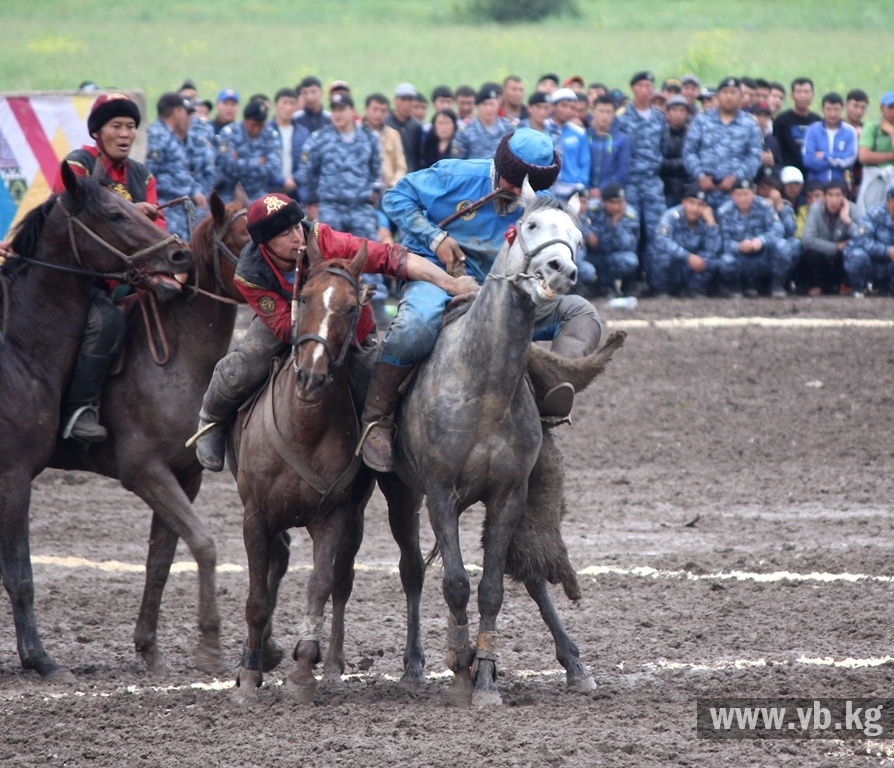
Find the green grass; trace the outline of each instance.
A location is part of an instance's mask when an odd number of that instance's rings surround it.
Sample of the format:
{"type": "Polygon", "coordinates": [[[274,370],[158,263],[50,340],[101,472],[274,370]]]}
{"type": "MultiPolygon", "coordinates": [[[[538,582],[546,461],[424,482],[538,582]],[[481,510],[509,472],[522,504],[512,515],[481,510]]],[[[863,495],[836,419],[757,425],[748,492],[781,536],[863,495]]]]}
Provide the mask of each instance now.
{"type": "Polygon", "coordinates": [[[378,89],[390,95],[395,84],[407,79],[426,92],[438,83],[479,85],[484,81],[519,73],[530,86],[545,71],[579,75],[625,89],[631,72],[648,67],[660,78],[693,70],[709,85],[728,74],[749,74],[787,83],[802,73],[815,79],[818,93],[862,86],[874,100],[894,86],[894,53],[889,30],[894,14],[889,0],[840,0],[837,4],[806,0],[767,1],[751,0],[578,0],[579,17],[547,20],[544,24],[501,26],[463,20],[464,0],[364,0],[271,2],[254,0],[103,2],[99,0],[2,0],[0,82],[5,91],[69,89],[88,79],[108,86],[145,89],[151,105],[162,91],[176,88],[186,76],[195,79],[202,95],[213,99],[219,87],[235,87],[244,94],[260,91],[270,94],[312,72],[324,80],[347,79],[359,97],[378,89]]]}

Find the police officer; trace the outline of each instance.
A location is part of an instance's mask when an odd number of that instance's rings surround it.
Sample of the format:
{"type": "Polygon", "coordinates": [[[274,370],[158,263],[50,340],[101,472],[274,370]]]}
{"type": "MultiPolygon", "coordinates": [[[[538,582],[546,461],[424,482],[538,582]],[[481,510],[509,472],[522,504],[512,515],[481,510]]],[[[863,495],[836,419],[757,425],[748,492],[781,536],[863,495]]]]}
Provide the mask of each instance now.
{"type": "Polygon", "coordinates": [[[739,78],[729,77],[720,82],[717,91],[718,108],[706,111],[695,118],[687,134],[683,149],[683,159],[686,169],[692,178],[706,194],[709,203],[715,211],[728,199],[736,179],[754,179],[761,165],[763,141],[760,129],[755,119],[740,108],[742,96],[739,78]]]}
{"type": "MultiPolygon", "coordinates": [[[[762,166],[756,180],[756,192],[759,197],[767,200],[777,213],[783,228],[783,241],[778,245],[779,249],[786,252],[781,258],[791,264],[794,272],[801,257],[802,249],[802,241],[797,235],[798,224],[795,209],[789,201],[783,198],[781,191],[782,187],[781,179],[768,166],[762,166]]],[[[793,274],[786,276],[783,286],[787,288],[791,281],[793,274]]]]}
{"type": "Polygon", "coordinates": [[[872,283],[873,291],[886,295],[894,295],[894,183],[887,188],[885,200],[870,208],[858,221],[855,236],[844,249],[844,267],[855,298],[862,298],[865,294],[868,283],[872,283]]]}
{"type": "Polygon", "coordinates": [[[497,83],[485,83],[478,92],[475,99],[476,115],[454,138],[455,157],[469,159],[492,159],[503,136],[514,131],[512,124],[507,120],[499,116],[499,100],[502,94],[502,88],[497,83]]]}
{"type": "Polygon", "coordinates": [[[652,259],[657,290],[675,295],[698,297],[707,295],[708,291],[717,285],[732,285],[737,278],[738,266],[735,258],[721,254],[722,238],[711,208],[706,202],[706,194],[693,182],[684,188],[681,204],[671,208],[662,216],[655,236],[652,259]]]}
{"type": "MultiPolygon", "coordinates": [[[[454,279],[428,261],[398,245],[389,245],[368,241],[336,231],[324,224],[308,221],[297,202],[282,193],[270,193],[251,203],[247,213],[248,230],[252,240],[243,249],[236,269],[235,284],[256,314],[245,335],[232,352],[218,362],[204,397],[199,422],[200,435],[196,443],[197,459],[207,470],[221,471],[224,461],[227,425],[243,401],[263,384],[268,372],[270,360],[287,349],[291,343],[291,306],[294,280],[302,286],[308,275],[306,248],[316,248],[324,259],[353,258],[364,242],[369,251],[365,271],[380,273],[401,279],[430,280],[450,295],[467,291],[475,285],[470,278],[454,279]]],[[[368,305],[363,306],[349,363],[349,374],[356,399],[363,400],[364,371],[367,377],[375,342],[375,324],[368,305]]]]}
{"type": "MultiPolygon", "coordinates": [[[[508,226],[518,221],[522,212],[516,202],[526,175],[534,190],[548,190],[559,174],[559,160],[549,136],[525,127],[502,138],[493,160],[443,160],[429,168],[409,174],[383,196],[384,213],[406,234],[404,244],[443,269],[461,263],[478,283],[482,283],[492,267],[508,226]],[[510,199],[496,199],[453,222],[445,232],[436,225],[465,202],[476,201],[499,189],[505,191],[510,199]]],[[[438,287],[414,281],[404,286],[398,314],[383,339],[362,418],[363,424],[371,429],[362,449],[365,463],[381,472],[392,470],[393,417],[399,398],[399,388],[414,364],[423,360],[434,346],[449,295],[438,287]]],[[[581,357],[597,349],[601,333],[601,321],[594,307],[581,296],[567,295],[537,310],[534,340],[552,340],[552,352],[568,358],[581,357]]],[[[543,415],[562,418],[571,412],[574,390],[567,382],[545,393],[539,404],[543,415]]]]}
{"type": "Polygon", "coordinates": [[[617,121],[618,128],[628,139],[631,149],[631,156],[626,187],[627,202],[639,212],[641,229],[640,236],[640,274],[648,276],[648,246],[665,208],[664,186],[659,174],[663,159],[663,146],[666,123],[664,113],[651,105],[654,88],[654,75],[646,70],[634,74],[630,81],[634,99],[617,121]]]}
{"type": "Polygon", "coordinates": [[[225,126],[221,131],[218,138],[216,167],[218,171],[217,189],[225,201],[232,201],[236,184],[241,183],[250,201],[260,197],[267,189],[270,180],[281,176],[281,145],[278,133],[267,122],[270,108],[260,100],[249,101],[243,112],[243,121],[225,126]]]}
{"type": "MultiPolygon", "coordinates": [[[[157,102],[158,119],[148,128],[147,166],[156,178],[159,202],[166,203],[182,196],[189,197],[195,205],[207,211],[208,204],[202,184],[192,171],[191,157],[204,163],[203,168],[199,169],[199,177],[207,180],[211,163],[210,149],[205,141],[194,133],[190,134],[190,120],[194,110],[191,101],[176,93],[170,92],[162,95],[157,102]],[[188,146],[191,141],[196,145],[191,152],[188,146]]],[[[167,230],[178,235],[185,241],[189,242],[191,224],[187,205],[179,204],[166,208],[167,230]]]]}
{"type": "Polygon", "coordinates": [[[304,206],[318,205],[318,219],[336,229],[361,237],[372,239],[376,237],[377,224],[374,205],[374,189],[381,173],[381,152],[378,138],[372,130],[356,123],[353,98],[347,93],[334,93],[330,106],[332,123],[312,133],[303,146],[297,177],[300,199],[304,206]]]}
{"type": "Polygon", "coordinates": [[[620,184],[611,183],[603,186],[601,199],[592,199],[585,222],[585,232],[587,248],[587,260],[595,267],[597,275],[597,294],[604,296],[612,292],[616,281],[626,282],[635,277],[639,264],[637,253],[639,238],[639,219],[637,211],[627,204],[624,188],[620,184]]]}
{"type": "Polygon", "coordinates": [[[723,259],[732,258],[736,261],[743,291],[747,298],[757,297],[759,287],[775,296],[786,296],[782,285],[792,268],[787,249],[779,247],[784,242],[783,229],[777,213],[767,201],[756,196],[754,182],[749,179],[738,179],[733,183],[731,199],[721,206],[718,215],[722,238],[723,259]]]}

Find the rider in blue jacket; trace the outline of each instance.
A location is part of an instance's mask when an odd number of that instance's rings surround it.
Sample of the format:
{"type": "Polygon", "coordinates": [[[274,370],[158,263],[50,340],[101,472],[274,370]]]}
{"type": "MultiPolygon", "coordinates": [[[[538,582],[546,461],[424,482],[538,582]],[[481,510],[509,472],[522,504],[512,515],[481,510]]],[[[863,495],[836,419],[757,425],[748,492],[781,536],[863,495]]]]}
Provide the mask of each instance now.
{"type": "MultiPolygon", "coordinates": [[[[526,176],[534,190],[548,190],[559,174],[559,161],[549,135],[523,127],[502,139],[493,160],[443,160],[430,167],[407,175],[384,196],[383,207],[387,215],[406,235],[403,245],[452,273],[455,265],[463,266],[481,284],[490,271],[507,231],[523,214],[517,202],[526,176]],[[449,215],[499,189],[507,193],[441,228],[437,224],[449,215]]],[[[405,284],[397,315],[383,339],[362,418],[364,427],[370,430],[363,448],[364,461],[379,472],[393,469],[392,445],[394,413],[399,399],[399,388],[414,364],[423,361],[435,344],[450,295],[430,283],[411,281],[405,284]]],[[[566,295],[537,310],[534,340],[552,340],[552,351],[568,358],[582,357],[596,350],[601,336],[601,321],[594,307],[580,296],[566,295]]],[[[571,412],[574,390],[568,382],[547,392],[539,404],[543,416],[563,418],[571,412]]]]}

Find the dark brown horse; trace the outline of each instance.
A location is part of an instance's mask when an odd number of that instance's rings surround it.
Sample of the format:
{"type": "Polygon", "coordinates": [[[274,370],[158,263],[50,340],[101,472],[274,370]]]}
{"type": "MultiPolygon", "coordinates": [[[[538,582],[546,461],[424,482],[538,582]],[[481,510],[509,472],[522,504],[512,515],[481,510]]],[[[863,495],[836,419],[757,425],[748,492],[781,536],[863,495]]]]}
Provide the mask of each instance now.
{"type": "MultiPolygon", "coordinates": [[[[212,535],[190,505],[199,490],[202,474],[193,451],[183,446],[190,433],[215,362],[226,352],[235,320],[236,306],[200,294],[184,295],[157,307],[164,343],[156,328],[150,334],[157,340],[151,345],[140,311],[130,316],[125,344],[126,361],[121,375],[110,377],[104,388],[102,418],[110,436],[105,443],[93,445],[89,450],[72,441],[57,441],[52,456],[31,466],[32,477],[46,466],[93,471],[120,479],[123,486],[139,495],[153,509],[145,588],[134,637],[136,648],[151,671],[165,666],[155,639],[161,597],[179,538],[184,538],[199,566],[199,624],[202,638],[196,654],[198,666],[209,671],[219,671],[219,620],[215,590],[216,546],[212,535]],[[168,359],[163,366],[155,363],[152,346],[168,359]]],[[[245,197],[226,207],[218,197],[212,201],[212,215],[199,224],[193,237],[194,267],[187,283],[216,296],[237,296],[232,285],[235,257],[248,238],[244,220],[245,197]]],[[[38,651],[22,655],[23,665],[49,674],[60,668],[38,647],[38,651]]],[[[64,381],[69,365],[65,357],[56,373],[64,381]]],[[[70,340],[76,353],[79,332],[70,340]]],[[[55,425],[46,437],[56,439],[55,425]]],[[[58,401],[50,408],[58,410],[58,401]]]]}
{"type": "MultiPolygon", "coordinates": [[[[313,541],[313,569],[307,585],[307,606],[294,654],[297,664],[287,677],[287,688],[303,703],[312,702],[316,683],[313,668],[321,659],[323,609],[332,595],[332,637],[324,663],[324,680],[337,684],[343,671],[344,611],[353,586],[353,561],[362,539],[364,509],[372,493],[374,478],[355,453],[359,429],[345,362],[365,295],[359,279],[366,261],[366,250],[363,246],[353,260],[323,260],[311,254],[309,276],[294,305],[297,311],[293,321],[294,357],[276,375],[241,424],[241,432],[232,443],[238,447],[238,456],[230,454],[244,508],[243,532],[249,566],[249,593],[246,603],[248,634],[235,696],[240,701],[253,701],[264,672],[274,666],[281,654],[269,636],[280,581],[288,563],[287,528],[306,527],[313,541]]],[[[424,572],[418,537],[418,510],[422,500],[392,476],[379,479],[388,503],[391,528],[401,549],[400,572],[408,604],[408,632],[404,658],[404,682],[421,683],[424,660],[419,629],[419,606],[424,572]]]]}
{"type": "Polygon", "coordinates": [[[18,254],[3,267],[2,345],[0,349],[0,507],[0,571],[12,604],[19,654],[23,666],[47,676],[63,671],[44,649],[36,627],[28,528],[31,479],[47,466],[54,451],[59,429],[60,405],[78,349],[88,310],[90,281],[96,274],[112,274],[132,284],[155,273],[159,285],[177,284],[168,275],[186,272],[192,259],[181,243],[152,224],[137,208],[92,179],[80,180],[64,162],[61,170],[66,192],[51,198],[25,216],[12,241],[12,249],[18,254]]]}

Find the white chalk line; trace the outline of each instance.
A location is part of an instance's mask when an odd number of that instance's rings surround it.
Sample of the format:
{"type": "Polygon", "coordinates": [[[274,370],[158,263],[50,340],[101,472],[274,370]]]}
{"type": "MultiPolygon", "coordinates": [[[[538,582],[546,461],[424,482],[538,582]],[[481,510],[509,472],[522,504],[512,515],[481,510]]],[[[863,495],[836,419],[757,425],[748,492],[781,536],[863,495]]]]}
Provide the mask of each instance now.
{"type": "MultiPolygon", "coordinates": [[[[747,581],[759,583],[790,582],[842,583],[894,583],[894,576],[841,572],[843,573],[812,572],[803,574],[789,571],[777,571],[764,573],[735,570],[707,573],[697,573],[686,570],[664,570],[643,566],[626,568],[612,565],[591,565],[576,571],[579,576],[599,577],[612,575],[656,579],[672,579],[688,581],[747,581]]],[[[31,557],[33,565],[74,569],[81,568],[113,573],[145,573],[145,565],[112,560],[106,561],[95,561],[80,557],[39,555],[31,557]]],[[[397,563],[380,563],[372,564],[356,563],[355,570],[361,572],[399,574],[397,563]]],[[[197,564],[191,561],[182,561],[172,564],[171,574],[197,573],[197,564]]],[[[248,572],[242,564],[224,563],[217,566],[217,573],[224,574],[248,572]]],[[[290,567],[289,571],[307,571],[311,569],[309,563],[290,567]]],[[[479,565],[470,563],[465,566],[469,571],[482,571],[479,565]]]]}
{"type": "Polygon", "coordinates": [[[787,317],[783,318],[754,316],[729,318],[724,317],[680,318],[653,320],[612,318],[612,325],[625,329],[631,328],[640,329],[648,328],[669,329],[732,329],[753,326],[767,328],[794,329],[837,329],[842,328],[885,329],[894,328],[894,320],[843,318],[821,318],[787,317]]]}
{"type": "MultiPolygon", "coordinates": [[[[705,662],[683,662],[660,659],[653,662],[644,662],[638,667],[641,671],[654,674],[679,671],[697,673],[704,672],[802,666],[821,666],[845,669],[871,668],[894,663],[894,657],[889,656],[858,659],[853,658],[837,659],[830,657],[809,657],[802,655],[794,659],[769,660],[765,659],[727,659],[705,662]]],[[[235,687],[235,681],[216,678],[209,682],[194,682],[177,685],[145,686],[131,685],[116,687],[110,690],[86,691],[81,690],[45,692],[35,691],[0,694],[0,701],[8,702],[27,699],[37,699],[46,703],[62,699],[101,699],[130,695],[135,696],[189,692],[210,693],[227,692],[235,687]]],[[[539,679],[559,678],[565,674],[563,669],[538,670],[511,670],[501,669],[501,678],[539,679]]],[[[401,679],[395,675],[368,672],[344,674],[341,678],[346,681],[361,681],[373,679],[395,683],[401,679]]],[[[432,682],[448,680],[454,675],[448,670],[426,673],[425,680],[432,682]]],[[[623,674],[636,673],[638,669],[628,667],[622,662],[614,667],[623,674]]],[[[271,687],[280,687],[284,684],[282,680],[268,680],[265,685],[271,687]]]]}

